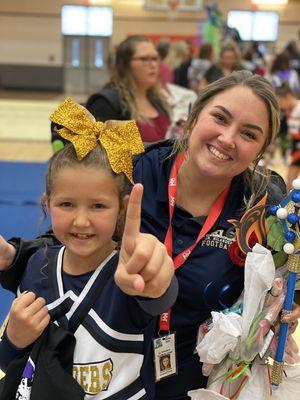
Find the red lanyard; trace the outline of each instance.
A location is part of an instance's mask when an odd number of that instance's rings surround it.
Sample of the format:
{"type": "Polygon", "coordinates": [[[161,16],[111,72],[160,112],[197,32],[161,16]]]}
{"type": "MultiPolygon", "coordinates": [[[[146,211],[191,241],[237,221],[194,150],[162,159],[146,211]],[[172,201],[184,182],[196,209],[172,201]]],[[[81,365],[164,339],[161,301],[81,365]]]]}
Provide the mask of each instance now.
{"type": "MultiPolygon", "coordinates": [[[[219,217],[221,213],[229,192],[230,184],[218,197],[212,207],[203,225],[195,242],[175,257],[173,261],[175,270],[181,266],[185,262],[201,239],[207,234],[219,217]]],[[[178,154],[171,170],[168,187],[169,213],[169,226],[164,243],[167,249],[169,255],[171,258],[173,253],[172,220],[175,207],[177,188],[178,184],[177,179],[179,169],[183,162],[186,152],[178,154]]],[[[160,315],[160,330],[170,331],[170,310],[160,315]]]]}

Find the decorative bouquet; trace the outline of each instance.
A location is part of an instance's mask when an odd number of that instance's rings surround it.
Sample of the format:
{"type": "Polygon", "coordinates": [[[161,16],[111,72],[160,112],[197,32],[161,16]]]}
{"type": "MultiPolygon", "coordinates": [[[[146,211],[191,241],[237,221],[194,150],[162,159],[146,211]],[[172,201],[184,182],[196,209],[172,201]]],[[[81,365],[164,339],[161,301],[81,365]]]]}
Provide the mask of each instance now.
{"type": "Polygon", "coordinates": [[[275,334],[273,328],[280,320],[281,312],[291,312],[294,294],[300,271],[300,230],[299,226],[300,212],[300,178],[293,183],[293,189],[279,206],[272,206],[266,213],[265,198],[251,209],[246,212],[240,221],[230,221],[235,225],[237,233],[237,241],[232,244],[229,253],[234,262],[245,266],[245,275],[244,290],[240,298],[231,308],[220,312],[212,312],[212,318],[199,326],[198,343],[196,349],[203,364],[203,374],[209,377],[207,388],[191,391],[187,394],[194,400],[230,399],[247,400],[281,399],[296,400],[300,398],[300,366],[285,366],[284,361],[291,363],[299,362],[298,348],[292,337],[288,335],[288,324],[281,323],[279,337],[275,334]],[[275,360],[271,369],[268,360],[271,355],[275,360]],[[283,366],[286,376],[282,384],[283,366]],[[290,355],[284,359],[285,350],[290,355]],[[253,242],[257,242],[252,249],[253,242]]]}

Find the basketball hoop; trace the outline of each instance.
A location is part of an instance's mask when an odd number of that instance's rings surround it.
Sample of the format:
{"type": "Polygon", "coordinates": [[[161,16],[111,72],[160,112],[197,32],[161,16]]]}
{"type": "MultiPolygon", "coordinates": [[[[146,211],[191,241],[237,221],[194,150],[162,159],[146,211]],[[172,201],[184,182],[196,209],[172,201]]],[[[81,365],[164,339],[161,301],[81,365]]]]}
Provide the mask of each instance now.
{"type": "Polygon", "coordinates": [[[168,19],[169,19],[173,20],[177,18],[179,2],[179,0],[167,0],[167,4],[168,8],[167,15],[168,19]]]}

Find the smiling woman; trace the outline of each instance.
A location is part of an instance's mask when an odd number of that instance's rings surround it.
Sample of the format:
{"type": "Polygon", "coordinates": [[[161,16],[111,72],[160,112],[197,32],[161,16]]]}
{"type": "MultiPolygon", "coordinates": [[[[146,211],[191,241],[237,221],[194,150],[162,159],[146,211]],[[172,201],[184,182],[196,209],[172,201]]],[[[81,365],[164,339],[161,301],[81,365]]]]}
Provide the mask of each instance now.
{"type": "Polygon", "coordinates": [[[189,173],[189,180],[197,179],[197,181],[207,185],[213,176],[215,184],[219,181],[221,185],[227,186],[233,177],[243,172],[253,160],[255,160],[261,151],[268,135],[268,111],[266,106],[262,100],[247,87],[238,87],[230,89],[215,96],[212,100],[201,112],[189,138],[189,157],[182,169],[181,174],[187,169],[189,173]],[[255,115],[251,110],[256,109],[255,115]]]}
{"type": "MultiPolygon", "coordinates": [[[[176,352],[178,363],[178,374],[157,382],[156,399],[172,399],[187,400],[189,390],[206,386],[206,379],[202,374],[202,366],[194,352],[196,344],[199,325],[211,316],[211,312],[230,307],[243,290],[244,272],[229,256],[229,247],[235,240],[235,232],[228,220],[233,219],[239,220],[245,210],[258,202],[267,193],[267,203],[279,203],[285,189],[284,182],[278,175],[258,168],[258,161],[277,134],[279,123],[279,108],[271,85],[263,78],[245,71],[239,71],[208,85],[201,93],[191,112],[183,134],[175,144],[165,143],[146,149],[146,154],[139,156],[134,169],[135,181],[145,183],[143,200],[142,229],[155,235],[164,242],[173,258],[180,289],[177,300],[169,316],[161,318],[158,329],[176,333],[176,352]]],[[[299,310],[292,317],[297,320],[299,310]]]]}
{"type": "MultiPolygon", "coordinates": [[[[243,174],[243,178],[249,186],[251,193],[255,194],[252,199],[258,198],[265,187],[267,181],[263,178],[268,172],[260,173],[263,179],[259,179],[252,172],[256,170],[259,160],[276,137],[279,127],[279,117],[278,113],[279,107],[272,88],[267,81],[246,71],[241,71],[234,73],[211,84],[203,90],[193,109],[186,126],[185,132],[179,140],[175,147],[176,151],[188,150],[188,155],[178,175],[186,189],[182,190],[185,194],[188,187],[195,189],[193,185],[188,185],[187,181],[192,182],[197,176],[197,182],[201,183],[199,190],[205,186],[208,197],[211,187],[213,192],[226,187],[234,177],[243,174]]],[[[252,200],[247,206],[251,206],[252,200]]]]}
{"type": "Polygon", "coordinates": [[[110,83],[105,86],[100,92],[93,95],[87,100],[87,107],[92,114],[99,120],[104,121],[108,119],[116,119],[120,120],[133,119],[137,120],[138,126],[143,142],[155,142],[164,139],[170,122],[169,113],[169,107],[158,85],[159,73],[159,56],[152,42],[146,37],[139,35],[134,35],[121,42],[116,50],[115,62],[110,83]]]}

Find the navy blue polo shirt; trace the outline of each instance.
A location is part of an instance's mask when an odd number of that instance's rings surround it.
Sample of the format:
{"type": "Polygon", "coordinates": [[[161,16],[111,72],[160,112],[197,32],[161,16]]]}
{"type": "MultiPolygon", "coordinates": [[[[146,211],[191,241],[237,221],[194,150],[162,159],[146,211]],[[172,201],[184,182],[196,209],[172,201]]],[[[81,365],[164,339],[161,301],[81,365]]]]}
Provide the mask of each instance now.
{"type": "MultiPolygon", "coordinates": [[[[176,342],[179,376],[171,377],[158,383],[156,399],[187,399],[186,391],[205,386],[207,381],[202,375],[198,354],[194,354],[198,328],[201,323],[210,317],[210,312],[214,310],[221,310],[231,306],[243,290],[244,269],[232,263],[228,253],[228,248],[235,237],[234,229],[227,219],[240,219],[243,207],[243,180],[241,176],[236,176],[233,181],[231,190],[220,216],[217,222],[197,245],[185,263],[175,271],[179,284],[179,292],[177,300],[171,311],[171,330],[176,333],[176,342]]],[[[169,222],[168,195],[167,191],[169,177],[174,158],[170,155],[172,148],[169,143],[165,142],[147,149],[145,153],[139,156],[136,160],[134,168],[134,181],[144,183],[144,190],[142,208],[142,222],[141,231],[154,234],[160,241],[164,242],[169,222]]],[[[204,218],[194,217],[187,211],[176,206],[173,217],[173,258],[194,243],[201,229],[204,218]]]]}

